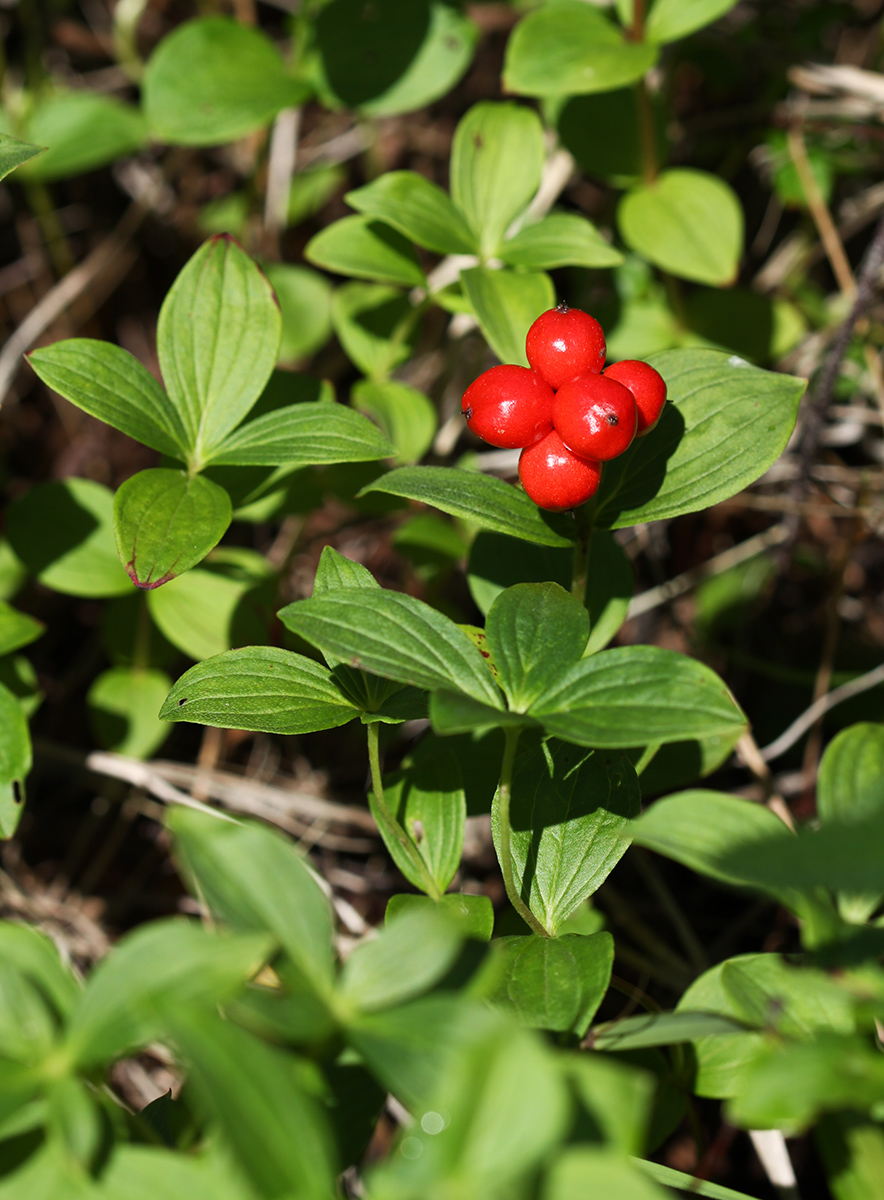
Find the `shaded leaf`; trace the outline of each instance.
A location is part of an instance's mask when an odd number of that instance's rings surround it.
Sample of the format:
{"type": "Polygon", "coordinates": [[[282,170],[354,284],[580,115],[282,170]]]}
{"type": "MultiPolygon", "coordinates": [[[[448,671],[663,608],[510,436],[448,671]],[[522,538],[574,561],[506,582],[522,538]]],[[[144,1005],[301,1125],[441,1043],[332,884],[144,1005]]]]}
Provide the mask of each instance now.
{"type": "Polygon", "coordinates": [[[408,385],[393,381],[378,382],[370,380],[361,380],[355,384],[351,393],[351,404],[374,420],[395,448],[397,463],[412,463],[422,458],[432,444],[437,425],[437,414],[432,402],[421,392],[408,385]]]}
{"type": "Polygon", "coordinates": [[[332,288],[330,282],[320,274],[306,267],[283,263],[268,263],[264,270],[279,302],[282,325],[282,332],[277,361],[284,363],[296,362],[313,354],[328,342],[332,334],[330,311],[332,288]]]}
{"type": "Polygon", "coordinates": [[[90,722],[100,744],[120,754],[143,759],[150,758],[168,737],[169,729],[159,718],[158,714],[172,682],[163,671],[117,665],[101,673],[91,685],[86,698],[90,713],[90,722]]]}
{"type": "Polygon", "coordinates": [[[574,663],[583,654],[589,633],[589,616],[584,606],[556,583],[524,583],[508,588],[496,598],[487,615],[486,628],[488,647],[497,670],[497,677],[511,711],[525,713],[552,686],[567,666],[574,663]]]}
{"type": "Polygon", "coordinates": [[[461,214],[444,191],[426,178],[412,171],[389,171],[379,176],[367,185],[347,193],[345,198],[350,205],[368,217],[385,222],[409,240],[439,254],[469,254],[476,251],[475,241],[461,214]]]}
{"type": "Polygon", "coordinates": [[[571,1032],[583,1037],[607,990],[613,965],[614,943],[610,933],[600,932],[586,937],[576,934],[567,934],[559,938],[544,938],[537,935],[507,937],[500,940],[500,950],[503,960],[500,982],[489,1000],[497,1006],[514,1012],[522,1024],[558,1032],[571,1032]]]}
{"type": "Polygon", "coordinates": [[[45,628],[43,623],[0,600],[0,657],[31,643],[41,637],[45,628]]]}
{"type": "Polygon", "coordinates": [[[424,285],[425,279],[412,244],[391,226],[369,216],[357,215],[343,218],[327,226],[312,238],[305,249],[305,257],[314,264],[338,274],[389,284],[412,287],[424,285]]]}

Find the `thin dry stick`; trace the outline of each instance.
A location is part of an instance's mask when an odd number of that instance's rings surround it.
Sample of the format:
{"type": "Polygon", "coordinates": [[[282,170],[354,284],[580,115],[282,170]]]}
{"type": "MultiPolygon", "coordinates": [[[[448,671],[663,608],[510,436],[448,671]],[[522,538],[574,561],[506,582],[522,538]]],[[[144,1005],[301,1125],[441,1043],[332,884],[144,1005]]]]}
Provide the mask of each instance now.
{"type": "Polygon", "coordinates": [[[784,798],[775,788],[769,768],[751,732],[747,730],[741,737],[736,747],[738,757],[760,782],[764,791],[766,806],[779,817],[791,831],[795,831],[794,819],[784,798]]]}
{"type": "Polygon", "coordinates": [[[796,126],[789,130],[787,144],[807,201],[808,206],[839,287],[843,294],[850,298],[854,297],[857,289],[852,270],[836,227],[812,170],[802,134],[796,126]]]}
{"type": "Polygon", "coordinates": [[[0,353],[0,405],[6,397],[20,364],[21,357],[71,304],[88,289],[99,275],[115,261],[143,219],[145,214],[139,206],[132,205],[126,212],[115,230],[90,253],[85,260],[62,279],[44,296],[10,337],[0,353]]]}
{"type": "Polygon", "coordinates": [[[641,615],[688,591],[705,579],[718,575],[757,556],[766,550],[785,541],[789,534],[787,524],[780,523],[725,551],[702,565],[685,572],[658,586],[641,593],[631,601],[627,614],[627,619],[641,615]]]}
{"type": "Polygon", "coordinates": [[[280,232],[286,227],[291,183],[296,164],[297,148],[301,114],[301,108],[289,108],[280,112],[273,125],[270,141],[264,216],[265,229],[277,239],[280,232]]]}
{"type": "Polygon", "coordinates": [[[783,1134],[778,1130],[752,1130],[749,1135],[758,1157],[780,1200],[800,1200],[797,1181],[783,1134]]]}
{"type": "Polygon", "coordinates": [[[762,758],[768,763],[779,757],[792,747],[814,724],[823,715],[839,704],[867,690],[884,683],[884,662],[881,665],[834,690],[813,704],[800,716],[776,739],[760,751],[762,758]]]}

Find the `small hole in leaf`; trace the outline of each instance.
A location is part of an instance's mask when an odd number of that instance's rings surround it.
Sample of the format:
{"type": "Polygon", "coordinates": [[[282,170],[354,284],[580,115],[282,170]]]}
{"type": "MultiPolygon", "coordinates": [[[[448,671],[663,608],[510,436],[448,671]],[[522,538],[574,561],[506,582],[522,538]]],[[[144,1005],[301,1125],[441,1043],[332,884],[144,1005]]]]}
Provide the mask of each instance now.
{"type": "Polygon", "coordinates": [[[22,804],[24,799],[21,784],[19,780],[12,780],[12,794],[14,803],[18,805],[22,804]]]}
{"type": "Polygon", "coordinates": [[[178,701],[178,705],[179,707],[183,706],[186,702],[186,698],[180,698],[178,701]]]}

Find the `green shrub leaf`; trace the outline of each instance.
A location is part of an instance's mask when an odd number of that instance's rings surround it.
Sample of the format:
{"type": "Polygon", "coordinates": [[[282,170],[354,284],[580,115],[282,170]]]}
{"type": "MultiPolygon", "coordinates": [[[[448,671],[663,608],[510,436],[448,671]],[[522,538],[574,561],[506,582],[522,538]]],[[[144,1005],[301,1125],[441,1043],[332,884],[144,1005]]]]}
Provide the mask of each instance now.
{"type": "Polygon", "coordinates": [[[504,242],[499,249],[498,256],[508,265],[536,270],[544,270],[567,266],[577,266],[601,268],[621,265],[624,257],[598,231],[588,220],[575,214],[554,213],[537,222],[525,226],[512,238],[504,242]]]}
{"type": "MultiPolygon", "coordinates": [[[[848,822],[858,817],[884,813],[884,725],[865,721],[841,731],[829,744],[820,764],[817,783],[817,812],[824,823],[848,822]]],[[[858,923],[866,922],[878,906],[883,892],[877,891],[863,895],[847,892],[841,893],[838,898],[839,909],[846,920],[858,923]]]]}
{"type": "Polygon", "coordinates": [[[665,271],[696,282],[718,285],[729,285],[736,277],[743,246],[743,214],[737,196],[724,181],[708,173],[692,169],[677,168],[665,171],[652,183],[639,186],[621,199],[617,218],[622,236],[630,248],[665,271]]]}
{"type": "Polygon", "coordinates": [[[560,938],[515,935],[501,939],[502,968],[497,988],[490,996],[491,1002],[502,1009],[512,1011],[523,1025],[559,1032],[572,1032],[580,1038],[584,1035],[608,988],[614,960],[614,943],[610,933],[601,932],[591,935],[567,934],[560,938]]]}
{"type": "Polygon", "coordinates": [[[273,647],[256,646],[232,650],[207,659],[185,672],[170,691],[160,710],[161,718],[168,721],[186,721],[215,726],[285,734],[297,734],[340,726],[357,717],[360,711],[342,692],[327,668],[303,656],[273,647]]]}
{"type": "Polygon", "coordinates": [[[457,921],[449,917],[444,907],[407,911],[382,929],[376,938],[361,942],[347,959],[340,981],[342,1000],[360,1011],[367,1013],[411,1000],[426,991],[446,973],[453,963],[463,939],[463,933],[457,921]]]}
{"type": "Polygon", "coordinates": [[[5,134],[0,134],[0,180],[4,179],[13,171],[26,162],[45,152],[45,147],[37,146],[16,139],[5,134]]]}
{"type": "Polygon", "coordinates": [[[595,499],[597,523],[617,528],[698,511],[734,495],[759,478],[781,454],[793,429],[806,381],[752,367],[741,359],[713,350],[679,348],[651,356],[650,360],[667,382],[670,403],[665,408],[660,423],[650,435],[636,440],[625,454],[607,465],[601,486],[595,499]]]}
{"type": "Polygon", "coordinates": [[[149,61],[144,76],[144,108],[152,134],[159,140],[181,145],[210,146],[232,141],[269,124],[280,110],[301,102],[306,92],[287,74],[282,58],[272,43],[263,33],[224,16],[210,16],[187,21],[162,39],[149,61]]]}
{"type": "Polygon", "coordinates": [[[585,746],[626,748],[650,742],[680,741],[745,728],[746,718],[721,679],[704,664],[673,651],[651,646],[630,646],[603,651],[581,661],[564,673],[529,710],[555,736],[585,746]]]}
{"type": "Polygon", "coordinates": [[[27,136],[35,142],[48,147],[47,151],[26,168],[24,174],[27,178],[45,182],[60,179],[90,171],[133,153],[144,145],[147,135],[147,123],[139,110],[116,99],[85,89],[52,92],[39,101],[27,121],[27,136]]]}
{"type": "Polygon", "coordinates": [[[511,537],[552,547],[570,546],[576,536],[571,519],[541,512],[522,491],[498,479],[477,472],[438,467],[404,467],[392,471],[364,487],[361,494],[380,492],[422,502],[458,518],[511,537]]]}
{"type": "MultiPolygon", "coordinates": [[[[463,848],[466,814],[466,800],[457,758],[441,746],[439,752],[430,759],[425,758],[384,779],[384,796],[389,809],[410,838],[440,893],[444,893],[452,881],[460,865],[463,848]]],[[[408,855],[401,850],[398,840],[385,836],[385,841],[392,857],[403,874],[417,887],[423,890],[425,882],[417,872],[408,855]]],[[[373,792],[368,799],[383,834],[384,826],[378,818],[377,804],[373,792]]]]}
{"type": "Polygon", "coordinates": [[[369,184],[348,193],[345,198],[350,205],[368,217],[385,222],[410,241],[440,254],[475,254],[477,244],[463,217],[445,192],[437,185],[412,171],[391,171],[380,176],[369,184]]]}
{"type": "Polygon", "coordinates": [[[91,685],[86,698],[90,713],[90,722],[100,744],[120,754],[143,759],[149,758],[167,738],[170,729],[157,716],[172,682],[163,671],[117,665],[101,673],[91,685]]]}
{"type": "MultiPolygon", "coordinates": [[[[553,741],[547,748],[535,745],[516,759],[510,805],[512,866],[517,889],[545,929],[553,935],[572,912],[599,888],[628,847],[627,823],[640,812],[640,793],[635,773],[626,756],[600,752],[587,753],[553,741]]],[[[500,855],[496,796],[491,817],[496,843],[500,855]]]]}
{"type": "Polygon", "coordinates": [[[132,581],[137,587],[149,590],[158,587],[190,569],[203,559],[226,532],[232,517],[231,501],[225,490],[202,476],[189,477],[181,471],[155,468],[140,472],[128,480],[118,489],[114,501],[114,523],[118,552],[132,581]]]}
{"type": "Polygon", "coordinates": [[[207,461],[218,444],[242,421],[262,393],[276,362],[281,333],[281,315],[269,281],[239,245],[224,234],[206,241],[181,271],[161,307],[157,331],[159,360],[168,392],[183,424],[192,461],[197,467],[207,461]]]}
{"type": "Polygon", "coordinates": [[[424,285],[426,281],[413,247],[395,228],[370,216],[356,215],[342,218],[328,226],[312,238],[305,249],[305,257],[313,264],[339,274],[389,284],[411,287],[424,285]]]}
{"type": "Polygon", "coordinates": [[[430,447],[436,432],[437,418],[435,407],[423,393],[408,385],[392,381],[381,382],[362,380],[355,385],[351,394],[351,404],[377,422],[396,450],[395,460],[401,463],[412,463],[422,458],[430,447]]]}
{"type": "Polygon", "coordinates": [[[386,590],[342,589],[290,604],[278,613],[284,625],[312,644],[361,669],[401,682],[427,688],[446,688],[462,692],[493,707],[502,708],[502,698],[482,658],[465,633],[447,617],[413,597],[386,590]]]}
{"type": "Polygon", "coordinates": [[[526,333],[537,316],[555,305],[555,294],[552,282],[548,275],[536,272],[517,273],[513,271],[476,267],[461,272],[461,280],[464,291],[474,311],[482,332],[490,347],[502,362],[528,366],[525,344],[526,333]]]}
{"type": "Polygon", "coordinates": [[[544,158],[543,129],[537,114],[527,108],[511,103],[482,102],[473,106],[459,122],[453,139],[450,163],[451,199],[463,215],[478,242],[481,255],[488,256],[495,254],[510,223],[528,204],[539,186],[544,158]]]}
{"type": "Polygon", "coordinates": [[[37,485],[8,508],[7,529],[10,544],[18,557],[42,584],[60,593],[88,597],[109,597],[131,593],[131,583],[119,560],[114,539],[114,497],[108,488],[88,479],[71,478],[37,485]]]}
{"type": "Polygon", "coordinates": [[[566,668],[582,657],[589,633],[589,616],[584,606],[556,583],[524,583],[508,588],[497,597],[487,614],[486,633],[489,649],[498,674],[498,681],[506,696],[511,711],[525,713],[551,687],[566,668]]]}
{"type": "Polygon", "coordinates": [[[418,328],[413,322],[413,309],[408,297],[398,290],[385,285],[353,282],[338,288],[332,298],[331,317],[334,330],[347,355],[365,374],[374,379],[385,379],[391,371],[409,358],[416,343],[418,328]]]}
{"type": "Polygon", "coordinates": [[[734,7],[738,0],[656,0],[650,11],[645,30],[646,37],[651,41],[661,43],[676,41],[715,21],[734,7]]]}
{"type": "Polygon", "coordinates": [[[504,69],[504,86],[508,91],[534,96],[556,96],[609,91],[637,81],[654,65],[657,57],[656,47],[646,43],[630,43],[602,13],[579,0],[560,0],[529,15],[519,22],[508,43],[504,69]]]}
{"type": "Polygon", "coordinates": [[[150,447],[174,458],[184,458],[188,447],[188,440],[180,416],[164,390],[149,372],[126,350],[107,342],[79,338],[65,340],[32,352],[27,358],[40,379],[57,393],[86,412],[150,447]]]}
{"type": "Polygon", "coordinates": [[[210,453],[213,465],[247,465],[260,466],[320,464],[374,460],[394,456],[395,448],[370,420],[341,405],[320,401],[296,404],[249,420],[228,436],[210,453]]]}
{"type": "Polygon", "coordinates": [[[31,643],[43,635],[45,628],[43,623],[28,615],[17,610],[4,601],[0,601],[0,657],[1,657],[31,643]]]}
{"type": "Polygon", "coordinates": [[[280,306],[282,330],[278,361],[282,363],[293,363],[311,356],[328,342],[332,333],[330,310],[332,290],[330,282],[321,274],[306,267],[280,263],[266,264],[265,273],[275,293],[280,306]]]}

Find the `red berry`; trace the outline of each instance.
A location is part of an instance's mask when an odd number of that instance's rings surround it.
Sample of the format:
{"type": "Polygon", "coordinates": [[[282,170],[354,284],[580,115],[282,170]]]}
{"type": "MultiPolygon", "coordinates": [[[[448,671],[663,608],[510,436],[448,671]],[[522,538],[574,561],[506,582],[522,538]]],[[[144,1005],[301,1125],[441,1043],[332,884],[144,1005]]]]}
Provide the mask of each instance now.
{"type": "Polygon", "coordinates": [[[647,363],[636,360],[623,360],[606,368],[603,374],[605,378],[613,379],[629,389],[633,394],[638,411],[638,422],[636,436],[640,437],[651,430],[657,423],[662,413],[666,401],[667,393],[666,383],[658,372],[647,363]]]}
{"type": "Polygon", "coordinates": [[[599,462],[584,459],[571,452],[553,429],[542,440],[523,450],[519,460],[519,477],[528,495],[539,507],[552,511],[561,512],[583,505],[596,491],[601,481],[602,467],[599,462]]]}
{"type": "Polygon", "coordinates": [[[553,426],[565,444],[577,455],[599,461],[607,461],[620,455],[627,449],[635,437],[637,424],[637,408],[632,393],[620,383],[603,375],[591,374],[571,381],[556,393],[553,409],[553,426]]]}
{"type": "Polygon", "coordinates": [[[499,448],[521,448],[532,444],[547,434],[552,427],[552,403],[555,395],[549,385],[534,371],[517,365],[499,365],[485,372],[475,380],[465,392],[462,401],[462,409],[470,429],[485,441],[499,448]]]}
{"type": "Polygon", "coordinates": [[[602,327],[592,316],[578,309],[573,309],[562,303],[556,308],[547,311],[537,318],[528,331],[526,342],[527,357],[532,367],[556,390],[573,379],[586,374],[601,372],[605,360],[606,346],[602,327]]]}

